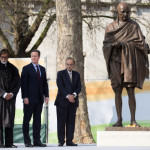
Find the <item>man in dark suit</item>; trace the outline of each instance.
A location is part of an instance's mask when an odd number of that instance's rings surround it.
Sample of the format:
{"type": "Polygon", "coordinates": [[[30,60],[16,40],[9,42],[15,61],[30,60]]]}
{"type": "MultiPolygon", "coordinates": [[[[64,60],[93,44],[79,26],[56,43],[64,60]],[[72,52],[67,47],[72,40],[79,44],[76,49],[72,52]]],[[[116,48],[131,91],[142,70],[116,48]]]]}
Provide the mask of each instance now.
{"type": "Polygon", "coordinates": [[[44,99],[45,99],[46,104],[48,104],[49,98],[49,93],[47,81],[45,68],[42,66],[38,64],[40,57],[40,51],[38,50],[33,50],[31,53],[31,63],[23,67],[22,73],[21,76],[21,84],[22,96],[24,104],[24,110],[23,127],[23,131],[25,147],[33,147],[32,143],[31,145],[31,140],[29,136],[29,124],[32,114],[33,116],[33,140],[34,146],[46,147],[46,144],[41,143],[40,139],[41,121],[41,115],[44,99]]]}
{"type": "Polygon", "coordinates": [[[4,147],[3,132],[3,128],[5,128],[5,147],[10,148],[15,148],[18,146],[13,145],[13,132],[15,113],[15,109],[16,97],[18,92],[20,88],[20,78],[18,70],[15,66],[8,61],[9,57],[9,50],[7,49],[2,49],[0,52],[0,147],[4,147]]]}
{"type": "Polygon", "coordinates": [[[58,139],[59,143],[58,146],[63,146],[65,142],[65,131],[66,133],[66,145],[69,146],[77,146],[77,144],[75,144],[72,142],[74,135],[75,122],[76,110],[79,105],[78,96],[81,90],[81,85],[80,76],[78,72],[71,70],[73,69],[75,65],[75,60],[72,58],[70,57],[66,59],[66,69],[64,70],[59,71],[57,75],[57,80],[58,92],[55,103],[57,111],[57,129],[58,139]]]}

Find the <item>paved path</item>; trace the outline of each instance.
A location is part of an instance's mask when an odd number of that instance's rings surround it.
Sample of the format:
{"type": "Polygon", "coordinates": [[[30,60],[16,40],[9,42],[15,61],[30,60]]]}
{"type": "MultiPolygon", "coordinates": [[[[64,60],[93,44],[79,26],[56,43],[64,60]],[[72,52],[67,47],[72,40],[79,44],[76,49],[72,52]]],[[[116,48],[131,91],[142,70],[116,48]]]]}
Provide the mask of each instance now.
{"type": "MultiPolygon", "coordinates": [[[[150,147],[97,147],[96,144],[79,144],[79,146],[75,147],[67,146],[59,147],[55,144],[48,144],[47,147],[42,148],[40,147],[27,148],[23,146],[25,145],[22,144],[14,144],[18,146],[18,148],[10,148],[7,150],[25,150],[23,149],[30,150],[150,150],[150,147]]],[[[0,148],[0,150],[6,150],[6,148],[0,148]]]]}

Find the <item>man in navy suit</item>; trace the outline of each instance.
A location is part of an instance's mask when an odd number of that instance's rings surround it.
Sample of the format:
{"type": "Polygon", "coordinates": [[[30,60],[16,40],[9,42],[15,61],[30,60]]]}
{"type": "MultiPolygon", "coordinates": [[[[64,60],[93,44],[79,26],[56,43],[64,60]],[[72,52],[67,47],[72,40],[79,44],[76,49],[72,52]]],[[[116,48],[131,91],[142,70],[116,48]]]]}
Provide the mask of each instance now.
{"type": "Polygon", "coordinates": [[[80,75],[78,72],[71,70],[73,69],[75,65],[75,61],[73,58],[69,57],[66,60],[66,69],[64,70],[59,71],[57,75],[57,80],[58,92],[55,103],[57,112],[57,129],[58,139],[59,143],[58,146],[63,146],[65,142],[65,132],[66,134],[66,145],[69,146],[77,146],[77,144],[75,144],[72,142],[74,135],[75,122],[76,110],[79,105],[78,96],[81,90],[81,86],[80,75]]]}
{"type": "Polygon", "coordinates": [[[49,93],[47,81],[45,68],[42,66],[38,64],[40,57],[40,51],[38,50],[33,50],[31,53],[31,63],[23,67],[22,73],[21,76],[21,84],[22,96],[24,104],[24,110],[23,127],[23,131],[25,147],[33,147],[32,143],[31,145],[31,140],[29,136],[29,124],[32,114],[33,116],[33,140],[34,146],[46,147],[46,144],[41,143],[40,139],[41,121],[41,115],[44,99],[45,99],[46,104],[48,104],[49,98],[49,93]]]}

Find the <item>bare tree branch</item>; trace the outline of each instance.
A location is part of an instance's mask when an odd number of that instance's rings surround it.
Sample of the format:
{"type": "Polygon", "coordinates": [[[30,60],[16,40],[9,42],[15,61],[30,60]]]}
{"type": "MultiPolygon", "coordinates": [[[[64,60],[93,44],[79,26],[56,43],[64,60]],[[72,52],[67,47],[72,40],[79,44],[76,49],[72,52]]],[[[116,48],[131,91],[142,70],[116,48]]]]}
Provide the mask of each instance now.
{"type": "Polygon", "coordinates": [[[14,35],[14,33],[9,30],[3,30],[3,32],[6,32],[12,35],[14,35]]]}
{"type": "Polygon", "coordinates": [[[22,50],[23,48],[23,50],[27,48],[27,47],[31,41],[35,33],[38,29],[40,25],[41,21],[42,21],[45,14],[49,8],[50,7],[49,5],[51,1],[52,3],[52,0],[44,0],[44,4],[43,4],[41,9],[38,14],[36,19],[33,24],[29,29],[24,35],[19,44],[20,49],[19,53],[20,53],[19,55],[23,53],[22,50]]]}
{"type": "MultiPolygon", "coordinates": [[[[9,9],[8,10],[4,4],[4,1],[2,0],[0,0],[0,5],[5,14],[6,14],[13,24],[14,22],[15,24],[14,19],[10,12],[8,11],[9,9]]],[[[8,5],[7,4],[7,6],[8,6],[8,5]]]]}
{"type": "Polygon", "coordinates": [[[15,55],[13,50],[8,40],[4,34],[1,28],[0,29],[0,40],[4,48],[6,48],[10,50],[11,54],[12,57],[16,56],[15,55]]]}
{"type": "Polygon", "coordinates": [[[82,15],[82,18],[99,18],[101,17],[113,19],[115,18],[111,16],[101,15],[82,15]]]}
{"type": "Polygon", "coordinates": [[[88,26],[90,30],[93,29],[92,25],[84,19],[82,19],[88,26]]]}
{"type": "Polygon", "coordinates": [[[40,11],[39,12],[37,17],[35,21],[28,31],[25,35],[27,37],[33,35],[37,30],[45,14],[48,9],[47,5],[52,1],[50,0],[44,0],[44,3],[40,11]]]}
{"type": "Polygon", "coordinates": [[[54,16],[49,17],[49,19],[45,28],[44,29],[44,30],[41,34],[38,40],[37,41],[31,49],[30,51],[34,49],[37,49],[42,42],[46,36],[49,29],[51,25],[56,18],[56,14],[52,15],[54,16]]]}

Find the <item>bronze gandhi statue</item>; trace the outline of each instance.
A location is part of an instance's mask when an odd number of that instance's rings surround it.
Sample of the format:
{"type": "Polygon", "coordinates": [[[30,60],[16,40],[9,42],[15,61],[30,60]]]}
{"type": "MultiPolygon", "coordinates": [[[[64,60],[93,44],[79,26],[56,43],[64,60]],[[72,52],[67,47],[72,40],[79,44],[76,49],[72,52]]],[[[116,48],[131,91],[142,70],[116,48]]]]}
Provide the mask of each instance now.
{"type": "Polygon", "coordinates": [[[129,99],[129,105],[131,117],[131,125],[133,126],[140,127],[140,125],[136,122],[135,117],[136,105],[135,94],[134,89],[135,91],[135,87],[142,89],[145,78],[148,77],[148,56],[147,52],[148,52],[144,37],[138,24],[129,17],[130,11],[129,5],[125,3],[120,3],[117,7],[117,11],[118,15],[117,19],[108,25],[105,32],[105,36],[103,44],[103,51],[106,62],[109,77],[111,81],[111,85],[115,94],[115,102],[117,115],[118,119],[117,122],[112,126],[117,127],[121,127],[122,125],[122,91],[124,86],[126,88],[129,99]]]}

